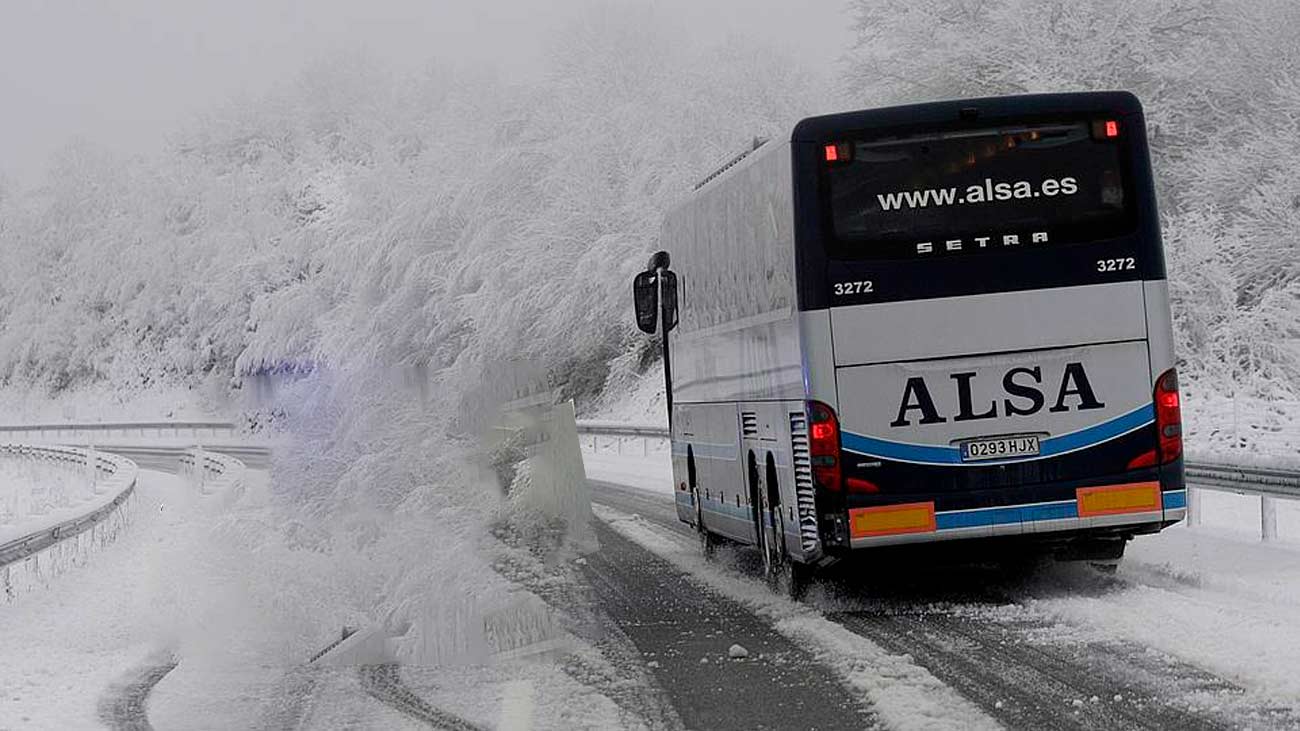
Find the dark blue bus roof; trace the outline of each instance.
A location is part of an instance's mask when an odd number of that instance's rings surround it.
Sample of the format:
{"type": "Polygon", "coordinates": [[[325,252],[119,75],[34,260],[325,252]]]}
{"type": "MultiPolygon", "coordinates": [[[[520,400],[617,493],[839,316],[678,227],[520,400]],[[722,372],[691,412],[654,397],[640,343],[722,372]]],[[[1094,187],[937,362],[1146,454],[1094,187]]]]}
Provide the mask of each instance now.
{"type": "Polygon", "coordinates": [[[793,142],[818,142],[853,131],[903,127],[940,125],[987,124],[991,121],[1060,114],[1091,113],[1105,113],[1119,117],[1142,113],[1141,103],[1135,95],[1126,91],[1104,91],[1023,95],[949,100],[847,112],[806,118],[795,126],[791,138],[793,142]]]}

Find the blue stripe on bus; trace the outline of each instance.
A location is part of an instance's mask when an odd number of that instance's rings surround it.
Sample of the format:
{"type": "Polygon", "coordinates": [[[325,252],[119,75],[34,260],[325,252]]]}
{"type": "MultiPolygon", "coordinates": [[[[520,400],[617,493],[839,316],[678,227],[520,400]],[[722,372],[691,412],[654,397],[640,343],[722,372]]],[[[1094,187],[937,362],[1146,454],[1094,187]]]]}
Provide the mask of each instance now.
{"type": "Polygon", "coordinates": [[[1148,404],[1135,410],[1105,422],[1071,433],[1045,439],[1040,442],[1040,455],[1019,460],[992,460],[963,463],[959,447],[953,446],[922,445],[889,441],[848,432],[843,432],[842,441],[845,450],[869,456],[925,464],[952,464],[985,465],[1004,463],[1010,461],[1026,461],[1054,456],[1096,445],[1123,435],[1154,421],[1154,405],[1148,404]]]}
{"type": "Polygon", "coordinates": [[[1046,439],[1040,447],[1040,455],[1045,456],[1052,456],[1096,445],[1130,432],[1153,422],[1155,418],[1154,405],[1148,404],[1140,408],[1111,420],[1076,432],[1046,439]]]}
{"type": "MultiPolygon", "coordinates": [[[[737,450],[734,445],[714,444],[690,441],[689,446],[693,454],[700,459],[713,459],[729,461],[736,461],[737,450]]],[[[687,456],[688,443],[683,441],[673,441],[672,446],[672,452],[674,456],[683,457],[687,456]]]]}
{"type": "Polygon", "coordinates": [[[1077,501],[1072,500],[1010,507],[995,507],[946,513],[942,512],[936,513],[936,526],[937,530],[977,527],[1013,523],[1078,518],[1077,501]]]}
{"type": "MultiPolygon", "coordinates": [[[[1055,520],[1078,519],[1077,499],[1015,506],[998,506],[950,512],[936,512],[936,531],[1055,520]]],[[[752,521],[752,513],[749,506],[736,506],[711,499],[703,499],[705,511],[726,514],[745,521],[752,521]]],[[[1168,509],[1184,508],[1186,503],[1186,492],[1181,490],[1163,492],[1163,508],[1168,509]]],[[[693,507],[690,493],[678,491],[675,495],[676,502],[689,509],[693,507]]]]}

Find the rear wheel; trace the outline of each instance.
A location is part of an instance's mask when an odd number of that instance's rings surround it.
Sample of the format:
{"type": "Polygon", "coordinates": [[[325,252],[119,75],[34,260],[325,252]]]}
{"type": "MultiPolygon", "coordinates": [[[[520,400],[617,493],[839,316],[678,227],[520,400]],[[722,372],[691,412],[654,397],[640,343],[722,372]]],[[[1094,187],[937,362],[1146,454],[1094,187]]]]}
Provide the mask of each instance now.
{"type": "Polygon", "coordinates": [[[696,510],[695,521],[695,526],[701,553],[707,559],[711,559],[715,556],[718,540],[707,528],[704,523],[702,502],[698,488],[692,488],[692,495],[696,510]]]}
{"type": "Polygon", "coordinates": [[[803,599],[811,579],[812,568],[793,559],[786,551],[784,545],[784,517],[778,505],[771,513],[774,519],[774,534],[782,538],[772,540],[766,544],[771,547],[765,549],[765,574],[768,584],[775,592],[796,600],[803,599]]]}
{"type": "Polygon", "coordinates": [[[763,555],[765,577],[770,587],[776,592],[796,600],[802,598],[806,591],[811,568],[792,559],[785,548],[785,515],[780,503],[774,466],[769,461],[766,485],[759,485],[760,505],[760,549],[763,555]]]}

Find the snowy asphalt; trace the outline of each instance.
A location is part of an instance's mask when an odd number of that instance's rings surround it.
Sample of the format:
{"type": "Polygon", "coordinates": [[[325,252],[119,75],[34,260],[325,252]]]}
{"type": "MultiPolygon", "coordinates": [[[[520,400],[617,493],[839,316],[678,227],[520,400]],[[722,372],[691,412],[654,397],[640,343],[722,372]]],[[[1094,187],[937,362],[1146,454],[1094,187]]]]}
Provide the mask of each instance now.
{"type": "Polygon", "coordinates": [[[602,549],[590,557],[586,572],[600,607],[640,651],[686,727],[702,729],[861,729],[876,725],[870,715],[814,656],[777,632],[769,623],[737,603],[690,582],[680,570],[599,523],[596,530],[602,549]],[[744,648],[745,657],[731,658],[728,652],[733,644],[744,648]]]}
{"type": "MultiPolygon", "coordinates": [[[[1027,610],[1021,605],[1032,598],[1066,593],[1099,596],[1124,589],[1124,582],[1078,565],[1050,566],[1031,572],[959,564],[891,569],[840,565],[821,578],[809,601],[831,620],[893,653],[907,655],[997,721],[1010,728],[1076,729],[1155,728],[1204,729],[1251,727],[1298,728],[1300,719],[1284,708],[1262,706],[1233,683],[1151,648],[1120,640],[1071,641],[1070,628],[1027,610]]],[[[622,622],[636,622],[637,631],[629,631],[638,647],[671,646],[680,630],[671,613],[656,625],[662,607],[690,612],[718,605],[695,585],[665,589],[664,583],[682,582],[678,569],[653,566],[633,548],[611,540],[607,529],[600,535],[606,571],[617,574],[620,586],[603,591],[606,610],[622,622]]],[[[763,692],[752,699],[720,693],[701,695],[698,681],[682,667],[658,674],[679,713],[701,703],[716,706],[708,723],[694,724],[682,713],[688,727],[755,728],[754,718],[780,710],[763,692]],[[733,715],[716,714],[721,705],[733,715]]],[[[691,529],[677,520],[671,496],[592,480],[594,501],[691,540],[691,529]]],[[[842,707],[844,699],[829,670],[805,664],[799,672],[823,681],[806,686],[788,685],[791,674],[768,672],[761,678],[785,703],[811,707],[842,707]]],[[[723,636],[765,632],[759,621],[727,613],[723,636]]],[[[757,573],[757,567],[739,552],[734,570],[757,573]]],[[[710,625],[707,611],[703,611],[697,633],[710,625]]],[[[848,716],[838,716],[821,728],[848,722],[848,716]]]]}

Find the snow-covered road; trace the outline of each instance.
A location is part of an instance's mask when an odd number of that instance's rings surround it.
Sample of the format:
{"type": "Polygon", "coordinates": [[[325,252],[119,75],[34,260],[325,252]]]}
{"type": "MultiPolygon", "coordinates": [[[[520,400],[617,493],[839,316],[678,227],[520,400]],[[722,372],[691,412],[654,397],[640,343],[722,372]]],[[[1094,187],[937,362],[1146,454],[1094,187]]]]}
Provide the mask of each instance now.
{"type": "MultiPolygon", "coordinates": [[[[287,706],[321,726],[386,729],[424,727],[369,697],[351,673],[314,673],[311,684],[294,683],[293,669],[308,654],[299,628],[269,609],[272,597],[259,570],[216,529],[229,507],[224,494],[203,494],[187,479],[173,474],[141,470],[130,528],[87,563],[56,578],[49,586],[0,605],[0,729],[138,728],[145,719],[159,729],[213,729],[261,727],[287,706]]],[[[249,472],[246,488],[253,493],[266,488],[266,473],[249,472]]]]}
{"type": "Polygon", "coordinates": [[[99,715],[98,702],[104,692],[168,649],[157,631],[168,591],[168,574],[163,564],[148,558],[185,542],[185,515],[193,495],[180,477],[156,472],[140,471],[132,528],[96,555],[93,562],[60,577],[44,590],[28,594],[0,608],[0,728],[93,728],[99,715]]]}
{"type": "MultiPolygon", "coordinates": [[[[1263,545],[1219,527],[1193,530],[1182,526],[1134,542],[1119,574],[1111,578],[1079,565],[1046,566],[1031,574],[968,566],[843,566],[820,580],[805,603],[808,608],[866,638],[889,653],[906,656],[1002,724],[1014,727],[1076,728],[1155,727],[1167,728],[1294,727],[1300,724],[1300,584],[1300,554],[1292,544],[1263,545]]],[[[676,520],[671,497],[663,488],[664,458],[599,455],[587,462],[601,516],[680,567],[712,581],[757,581],[748,551],[734,550],[729,560],[710,565],[700,558],[688,529],[676,520]]]]}

